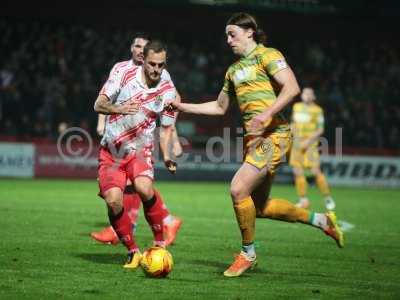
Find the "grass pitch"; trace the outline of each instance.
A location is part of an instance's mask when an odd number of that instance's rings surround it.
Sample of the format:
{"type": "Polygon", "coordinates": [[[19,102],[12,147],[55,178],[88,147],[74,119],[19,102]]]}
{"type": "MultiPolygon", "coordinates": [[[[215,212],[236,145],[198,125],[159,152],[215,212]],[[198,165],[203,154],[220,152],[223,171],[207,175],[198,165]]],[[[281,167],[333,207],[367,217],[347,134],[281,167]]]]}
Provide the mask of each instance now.
{"type": "MultiPolygon", "coordinates": [[[[88,237],[91,231],[100,229],[107,224],[105,204],[96,197],[97,185],[95,181],[23,180],[2,179],[0,183],[0,299],[234,299],[400,299],[400,190],[334,188],[333,194],[337,202],[337,218],[355,226],[345,234],[346,244],[344,249],[338,249],[333,241],[318,230],[301,224],[292,224],[263,219],[257,220],[257,251],[259,263],[258,268],[239,278],[223,278],[222,273],[233,259],[233,254],[239,250],[240,238],[229,197],[227,183],[157,183],[172,213],[182,217],[184,222],[175,245],[169,249],[174,258],[175,267],[167,279],[147,279],[140,269],[133,271],[121,269],[126,255],[123,246],[108,246],[97,244],[88,237]]],[[[151,244],[151,233],[141,213],[137,234],[137,239],[142,250],[151,244]]],[[[294,200],[296,195],[293,187],[276,185],[271,194],[294,200]]],[[[323,204],[318,193],[314,189],[310,195],[313,200],[312,210],[323,211],[323,204]]]]}

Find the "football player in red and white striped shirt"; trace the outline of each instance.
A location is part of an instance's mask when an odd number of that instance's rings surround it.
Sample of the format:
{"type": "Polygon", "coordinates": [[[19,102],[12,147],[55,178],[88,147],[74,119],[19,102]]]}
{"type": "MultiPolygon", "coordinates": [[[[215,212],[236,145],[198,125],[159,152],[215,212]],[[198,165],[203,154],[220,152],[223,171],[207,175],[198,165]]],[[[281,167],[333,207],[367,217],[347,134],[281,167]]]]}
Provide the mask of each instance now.
{"type": "Polygon", "coordinates": [[[153,232],[155,245],[165,246],[163,231],[163,203],[159,193],[155,193],[153,186],[154,173],[152,159],[152,151],[154,147],[154,131],[156,127],[156,119],[160,116],[161,130],[165,134],[161,134],[160,145],[166,162],[170,161],[167,149],[169,143],[171,127],[175,122],[175,114],[165,108],[177,97],[175,87],[168,73],[165,72],[166,58],[166,48],[160,41],[151,41],[144,47],[144,62],[142,66],[137,66],[126,63],[117,64],[112,70],[108,79],[99,94],[94,106],[95,112],[107,115],[106,124],[99,155],[99,179],[100,193],[105,200],[108,208],[110,223],[120,239],[128,250],[128,259],[124,267],[129,268],[136,268],[139,264],[141,256],[139,249],[133,237],[131,221],[123,205],[123,193],[128,179],[132,182],[143,203],[145,216],[153,232]]]}
{"type": "MultiPolygon", "coordinates": [[[[149,36],[145,33],[137,33],[134,38],[131,47],[132,59],[130,60],[117,63],[112,69],[109,75],[114,72],[116,68],[129,68],[133,66],[138,66],[142,65],[144,60],[143,51],[145,46],[150,40],[149,36]]],[[[123,205],[125,210],[127,210],[134,231],[136,228],[136,222],[140,208],[141,202],[139,195],[135,192],[131,182],[128,178],[126,190],[125,188],[123,195],[123,205]]],[[[171,215],[165,205],[163,207],[164,217],[163,221],[164,227],[164,235],[166,247],[175,241],[177,233],[182,223],[181,219],[175,216],[171,215]]],[[[91,237],[97,241],[106,244],[117,244],[120,240],[111,225],[98,232],[92,232],[91,237]]],[[[172,152],[177,157],[182,154],[182,147],[181,147],[175,126],[172,126],[172,152]]],[[[105,115],[99,113],[97,131],[100,136],[103,136],[105,125],[105,115]]],[[[176,165],[170,162],[168,162],[170,173],[176,173],[176,165]]],[[[179,94],[177,92],[177,98],[179,98],[179,94]]],[[[167,70],[163,71],[168,74],[167,70]]],[[[155,193],[159,193],[156,189],[155,193]]]]}

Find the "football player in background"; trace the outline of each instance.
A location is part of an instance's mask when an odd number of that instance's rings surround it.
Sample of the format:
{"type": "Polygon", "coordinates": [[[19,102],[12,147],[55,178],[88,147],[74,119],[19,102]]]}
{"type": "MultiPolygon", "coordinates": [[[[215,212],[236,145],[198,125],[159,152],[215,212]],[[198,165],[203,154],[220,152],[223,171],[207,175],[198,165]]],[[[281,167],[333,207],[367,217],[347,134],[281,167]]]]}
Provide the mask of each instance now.
{"type": "Polygon", "coordinates": [[[335,210],[335,203],[331,196],[329,186],[325,176],[322,172],[320,166],[320,158],[318,146],[320,138],[324,131],[324,120],[323,111],[321,107],[315,103],[316,97],[313,88],[309,87],[304,87],[301,94],[301,102],[296,103],[293,107],[291,126],[294,139],[290,157],[290,164],[293,169],[294,178],[296,190],[299,198],[297,206],[305,208],[308,208],[310,204],[307,194],[308,183],[304,173],[305,170],[310,170],[315,179],[316,184],[324,198],[325,204],[327,210],[335,210]]]}

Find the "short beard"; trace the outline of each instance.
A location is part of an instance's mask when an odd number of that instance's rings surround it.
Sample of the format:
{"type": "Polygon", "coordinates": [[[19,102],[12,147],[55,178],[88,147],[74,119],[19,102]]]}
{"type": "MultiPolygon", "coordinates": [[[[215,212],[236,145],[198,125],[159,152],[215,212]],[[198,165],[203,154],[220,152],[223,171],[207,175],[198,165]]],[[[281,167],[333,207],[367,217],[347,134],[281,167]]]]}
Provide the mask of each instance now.
{"type": "Polygon", "coordinates": [[[146,77],[146,81],[148,82],[149,87],[153,87],[157,85],[161,79],[159,76],[158,80],[153,80],[147,72],[145,72],[146,77]]]}

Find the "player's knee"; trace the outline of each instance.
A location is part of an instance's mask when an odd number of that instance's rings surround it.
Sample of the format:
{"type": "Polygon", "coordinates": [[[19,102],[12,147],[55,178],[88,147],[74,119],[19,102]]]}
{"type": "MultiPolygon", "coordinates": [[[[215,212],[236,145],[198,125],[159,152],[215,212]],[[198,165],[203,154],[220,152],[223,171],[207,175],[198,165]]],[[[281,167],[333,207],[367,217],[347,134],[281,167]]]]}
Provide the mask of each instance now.
{"type": "Polygon", "coordinates": [[[322,173],[320,168],[318,167],[313,168],[311,170],[311,174],[312,172],[313,176],[320,176],[322,173]]]}
{"type": "Polygon", "coordinates": [[[235,185],[231,184],[230,191],[231,196],[233,201],[236,202],[240,201],[241,200],[246,197],[248,193],[247,192],[243,187],[239,185],[235,185]]]}
{"type": "Polygon", "coordinates": [[[293,168],[293,174],[297,177],[303,176],[303,170],[300,168],[293,168]]]}
{"type": "Polygon", "coordinates": [[[154,195],[154,190],[152,186],[153,185],[146,185],[144,186],[140,186],[136,187],[136,191],[139,195],[142,200],[145,201],[153,197],[154,195]]]}
{"type": "Polygon", "coordinates": [[[109,209],[115,214],[116,214],[123,210],[121,209],[123,208],[122,201],[121,199],[115,198],[111,197],[113,198],[106,198],[106,202],[109,209]]]}
{"type": "Polygon", "coordinates": [[[154,196],[154,192],[153,183],[151,179],[147,177],[143,176],[138,176],[140,177],[135,178],[134,183],[135,189],[136,191],[139,195],[143,202],[149,199],[150,199],[154,196]]]}
{"type": "Polygon", "coordinates": [[[123,204],[122,205],[123,200],[122,195],[122,191],[118,189],[113,188],[104,193],[104,198],[107,204],[107,205],[112,211],[117,212],[121,210],[122,210],[123,204]]]}

